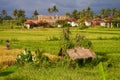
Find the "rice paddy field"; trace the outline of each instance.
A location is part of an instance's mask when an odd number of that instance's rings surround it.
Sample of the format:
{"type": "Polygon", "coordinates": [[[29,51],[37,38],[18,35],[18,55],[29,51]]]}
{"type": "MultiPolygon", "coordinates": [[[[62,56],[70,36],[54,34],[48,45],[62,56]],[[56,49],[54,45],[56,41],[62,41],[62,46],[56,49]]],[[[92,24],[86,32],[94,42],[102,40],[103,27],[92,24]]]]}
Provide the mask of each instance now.
{"type": "MultiPolygon", "coordinates": [[[[102,67],[100,67],[100,64],[92,66],[92,68],[90,64],[88,64],[85,66],[73,68],[70,68],[66,65],[59,66],[53,67],[44,67],[40,68],[35,66],[35,64],[31,63],[26,64],[25,66],[19,67],[14,65],[6,68],[5,69],[3,68],[7,66],[0,65],[0,80],[119,80],[120,78],[120,53],[120,28],[111,28],[93,27],[81,30],[79,27],[73,27],[75,28],[70,28],[71,34],[71,38],[74,39],[76,34],[79,34],[84,36],[89,39],[92,43],[92,49],[97,55],[100,54],[104,55],[106,56],[108,60],[102,63],[102,67]],[[109,63],[110,67],[108,65],[109,63]]],[[[20,53],[20,51],[25,50],[23,49],[28,48],[32,51],[34,51],[37,49],[41,49],[48,53],[52,54],[57,55],[61,46],[61,41],[60,39],[62,35],[62,28],[38,28],[34,29],[28,29],[30,30],[24,29],[0,29],[0,61],[2,64],[2,61],[8,60],[8,58],[6,60],[6,57],[13,57],[9,59],[10,62],[10,59],[13,60],[16,58],[16,54],[20,53]],[[5,48],[6,44],[6,40],[9,39],[10,41],[10,48],[12,48],[8,51],[7,52],[5,48]]]]}

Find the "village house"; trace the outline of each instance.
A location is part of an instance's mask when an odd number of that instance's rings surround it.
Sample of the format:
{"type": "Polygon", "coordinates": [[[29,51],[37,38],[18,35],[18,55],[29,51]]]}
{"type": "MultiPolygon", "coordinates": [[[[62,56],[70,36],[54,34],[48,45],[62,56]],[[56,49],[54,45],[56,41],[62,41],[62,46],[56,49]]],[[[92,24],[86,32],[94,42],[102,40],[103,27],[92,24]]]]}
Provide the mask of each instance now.
{"type": "Polygon", "coordinates": [[[28,29],[32,28],[34,25],[35,27],[38,21],[36,20],[27,20],[24,24],[24,26],[28,29]]]}
{"type": "Polygon", "coordinates": [[[85,26],[91,26],[91,22],[87,21],[85,21],[85,26]]]}
{"type": "Polygon", "coordinates": [[[84,24],[85,22],[85,26],[94,26],[92,27],[99,26],[111,28],[114,26],[119,27],[120,23],[120,19],[113,19],[109,16],[108,18],[95,18],[91,20],[87,19],[86,18],[84,24]]]}
{"type": "Polygon", "coordinates": [[[74,18],[69,18],[68,20],[68,24],[69,24],[73,27],[78,26],[78,23],[75,22],[78,21],[74,18]]]}
{"type": "Polygon", "coordinates": [[[68,16],[62,15],[50,16],[52,15],[38,15],[38,21],[41,20],[47,22],[51,24],[55,23],[57,20],[65,20],[69,18],[68,16]]]}
{"type": "Polygon", "coordinates": [[[32,27],[35,27],[39,25],[40,24],[44,23],[53,24],[58,20],[65,20],[69,19],[69,17],[64,15],[58,15],[54,16],[48,15],[38,15],[38,16],[37,20],[27,20],[24,24],[27,28],[28,29],[32,27]]]}

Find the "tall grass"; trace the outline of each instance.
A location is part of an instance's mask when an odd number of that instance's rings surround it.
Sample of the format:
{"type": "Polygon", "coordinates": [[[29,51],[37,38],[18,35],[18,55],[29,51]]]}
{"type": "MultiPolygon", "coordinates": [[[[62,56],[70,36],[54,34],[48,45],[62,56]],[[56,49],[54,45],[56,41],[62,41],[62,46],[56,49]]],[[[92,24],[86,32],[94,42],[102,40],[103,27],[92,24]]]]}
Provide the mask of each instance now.
{"type": "Polygon", "coordinates": [[[106,74],[104,70],[104,68],[102,64],[102,62],[99,63],[99,68],[102,78],[102,80],[106,80],[106,74]]]}

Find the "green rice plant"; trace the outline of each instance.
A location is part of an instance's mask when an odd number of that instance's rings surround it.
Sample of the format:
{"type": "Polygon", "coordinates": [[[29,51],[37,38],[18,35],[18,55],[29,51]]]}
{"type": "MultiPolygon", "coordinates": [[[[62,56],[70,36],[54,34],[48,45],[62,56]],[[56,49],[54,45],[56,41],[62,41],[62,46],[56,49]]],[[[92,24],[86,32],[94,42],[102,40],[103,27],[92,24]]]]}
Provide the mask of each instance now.
{"type": "Polygon", "coordinates": [[[114,36],[109,39],[114,40],[120,40],[120,35],[119,37],[115,36],[114,36]]]}
{"type": "Polygon", "coordinates": [[[99,37],[96,39],[101,40],[105,40],[105,38],[99,37]]]}
{"type": "Polygon", "coordinates": [[[4,42],[5,41],[1,39],[0,42],[0,44],[3,44],[4,42]]]}
{"type": "Polygon", "coordinates": [[[63,40],[68,41],[70,40],[70,33],[71,35],[70,28],[68,27],[64,29],[63,30],[63,38],[62,36],[63,40]]]}
{"type": "Polygon", "coordinates": [[[15,42],[20,41],[18,39],[14,38],[12,38],[11,41],[15,42]]]}
{"type": "Polygon", "coordinates": [[[79,29],[82,30],[87,29],[89,27],[87,26],[80,26],[79,29]]]}
{"type": "Polygon", "coordinates": [[[102,62],[100,62],[99,65],[99,69],[102,79],[102,80],[106,80],[106,74],[103,67],[102,62]]]}
{"type": "Polygon", "coordinates": [[[59,38],[54,36],[52,36],[48,38],[48,41],[55,41],[59,40],[59,38]]]}

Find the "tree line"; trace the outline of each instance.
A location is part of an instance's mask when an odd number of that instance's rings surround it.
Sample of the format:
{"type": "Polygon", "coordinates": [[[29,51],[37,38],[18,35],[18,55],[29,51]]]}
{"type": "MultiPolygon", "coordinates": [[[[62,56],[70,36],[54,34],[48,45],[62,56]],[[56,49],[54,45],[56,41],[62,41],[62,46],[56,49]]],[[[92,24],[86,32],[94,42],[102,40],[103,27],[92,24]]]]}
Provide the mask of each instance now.
{"type": "Polygon", "coordinates": [[[104,18],[110,16],[113,18],[117,18],[120,17],[120,9],[115,8],[109,9],[111,8],[103,9],[103,8],[97,13],[95,13],[90,7],[86,7],[88,8],[78,11],[79,10],[75,9],[70,13],[67,13],[65,14],[69,16],[77,19],[87,17],[85,18],[90,18],[99,17],[104,18]]]}
{"type": "MultiPolygon", "coordinates": [[[[113,18],[118,18],[120,15],[120,9],[115,8],[111,9],[110,8],[104,9],[103,8],[97,13],[94,12],[91,8],[92,7],[88,7],[85,9],[79,10],[75,9],[71,11],[73,12],[69,13],[65,12],[67,13],[64,14],[73,18],[80,19],[86,18],[84,17],[91,19],[95,17],[99,17],[104,18],[110,16],[113,18]]],[[[26,11],[22,9],[16,9],[12,11],[12,15],[13,17],[10,16],[7,12],[7,10],[4,10],[0,11],[0,22],[3,20],[9,20],[14,19],[15,20],[23,18],[27,19],[26,15],[26,11]]],[[[47,10],[49,14],[52,14],[60,11],[58,9],[55,4],[53,7],[48,8],[48,10],[47,10]]],[[[36,19],[39,14],[37,10],[34,10],[32,14],[32,19],[36,19]]]]}

